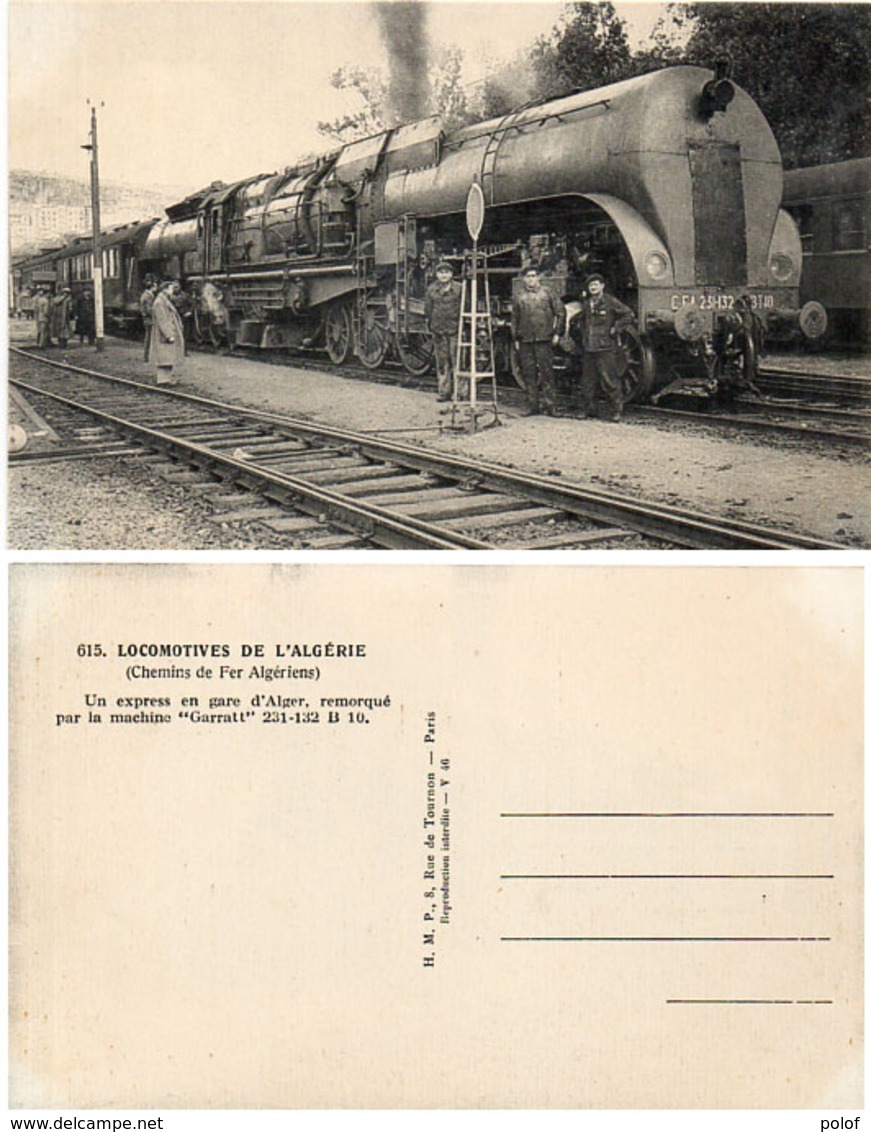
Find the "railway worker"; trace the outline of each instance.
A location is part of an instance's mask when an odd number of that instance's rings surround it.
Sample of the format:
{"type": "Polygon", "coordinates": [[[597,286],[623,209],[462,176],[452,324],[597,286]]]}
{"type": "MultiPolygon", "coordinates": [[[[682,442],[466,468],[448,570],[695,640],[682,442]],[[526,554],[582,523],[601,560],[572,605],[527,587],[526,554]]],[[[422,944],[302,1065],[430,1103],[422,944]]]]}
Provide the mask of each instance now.
{"type": "Polygon", "coordinates": [[[96,328],[93,291],[90,284],[86,284],[75,301],[75,309],[76,329],[81,345],[87,338],[88,344],[95,345],[96,328]]]}
{"type": "Polygon", "coordinates": [[[462,287],[454,278],[454,268],[448,261],[440,261],[436,268],[436,280],[427,289],[425,299],[425,322],[433,338],[438,380],[438,401],[443,402],[451,400],[453,396],[453,375],[458,343],[462,293],[462,287]]]}
{"type": "Polygon", "coordinates": [[[583,350],[583,367],[580,390],[581,415],[592,417],[597,415],[597,402],[604,402],[603,420],[617,421],[621,419],[623,406],[622,365],[623,359],[617,336],[621,330],[634,323],[635,317],[631,309],[605,291],[605,280],[601,274],[592,274],[586,280],[586,296],[568,328],[573,341],[583,350]]]}
{"type": "Polygon", "coordinates": [[[147,275],[145,279],[145,287],[140,297],[140,311],[144,328],[144,361],[148,363],[153,320],[153,309],[157,288],[157,280],[151,275],[147,275]]]}
{"type": "Polygon", "coordinates": [[[37,347],[48,347],[52,345],[50,330],[51,306],[51,301],[47,290],[39,288],[34,299],[34,314],[36,322],[37,339],[36,343],[37,347]]]}
{"type": "Polygon", "coordinates": [[[73,310],[72,293],[70,287],[64,286],[53,302],[51,318],[51,332],[62,349],[66,348],[72,333],[72,320],[73,310]]]}
{"type": "Polygon", "coordinates": [[[565,309],[561,301],[542,285],[538,269],[530,264],[522,272],[523,285],[515,295],[512,306],[512,336],[527,396],[530,414],[538,414],[542,409],[546,415],[557,416],[555,397],[553,362],[553,348],[559,341],[565,325],[565,309]]]}
{"type": "Polygon", "coordinates": [[[153,320],[150,353],[156,368],[156,384],[161,385],[177,385],[177,375],[184,365],[184,335],[182,319],[174,303],[174,298],[180,287],[178,280],[170,280],[162,285],[154,301],[152,312],[153,320]]]}

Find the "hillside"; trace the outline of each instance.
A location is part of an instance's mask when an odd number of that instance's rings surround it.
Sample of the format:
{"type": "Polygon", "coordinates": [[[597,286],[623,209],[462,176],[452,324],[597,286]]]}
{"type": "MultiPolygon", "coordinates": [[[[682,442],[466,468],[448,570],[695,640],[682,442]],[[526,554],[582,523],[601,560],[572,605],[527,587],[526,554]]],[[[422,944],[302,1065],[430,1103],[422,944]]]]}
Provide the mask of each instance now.
{"type": "MultiPolygon", "coordinates": [[[[9,228],[10,252],[14,256],[32,253],[40,248],[60,243],[69,235],[91,232],[90,186],[86,178],[78,179],[42,172],[14,169],[9,173],[9,228]]],[[[144,186],[105,181],[101,183],[101,221],[105,228],[145,218],[162,215],[166,206],[182,198],[192,190],[190,186],[144,186]]]]}

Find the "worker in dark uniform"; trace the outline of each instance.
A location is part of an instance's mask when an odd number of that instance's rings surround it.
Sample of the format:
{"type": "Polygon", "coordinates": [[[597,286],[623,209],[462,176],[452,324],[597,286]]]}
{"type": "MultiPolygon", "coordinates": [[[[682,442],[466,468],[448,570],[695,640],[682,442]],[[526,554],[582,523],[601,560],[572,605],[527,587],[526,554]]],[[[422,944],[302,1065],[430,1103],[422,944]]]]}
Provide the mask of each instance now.
{"type": "Polygon", "coordinates": [[[140,310],[144,328],[144,361],[148,362],[149,358],[153,319],[153,308],[157,290],[157,282],[151,274],[145,277],[145,287],[140,297],[140,310]]]}
{"type": "Polygon", "coordinates": [[[616,421],[621,420],[623,405],[622,366],[623,356],[617,337],[620,331],[635,322],[632,310],[605,291],[605,281],[602,275],[593,274],[586,280],[586,296],[568,328],[572,340],[583,350],[583,367],[580,391],[580,410],[586,416],[601,415],[602,419],[616,421]],[[601,412],[597,413],[598,401],[604,403],[601,412]]]}
{"type": "Polygon", "coordinates": [[[75,304],[76,332],[82,345],[86,338],[90,345],[95,345],[96,332],[94,298],[91,284],[86,284],[82,289],[76,299],[75,304]]]}
{"type": "Polygon", "coordinates": [[[537,414],[542,410],[549,415],[557,415],[555,397],[553,362],[553,348],[558,342],[563,331],[565,320],[565,309],[562,302],[541,285],[541,280],[536,267],[529,266],[523,270],[523,283],[512,303],[512,337],[526,391],[530,414],[537,414]]]}
{"type": "Polygon", "coordinates": [[[462,287],[454,278],[454,268],[448,261],[440,261],[436,268],[436,280],[427,289],[425,299],[425,320],[433,339],[438,381],[438,401],[447,401],[452,398],[454,366],[457,352],[462,293],[462,287]]]}

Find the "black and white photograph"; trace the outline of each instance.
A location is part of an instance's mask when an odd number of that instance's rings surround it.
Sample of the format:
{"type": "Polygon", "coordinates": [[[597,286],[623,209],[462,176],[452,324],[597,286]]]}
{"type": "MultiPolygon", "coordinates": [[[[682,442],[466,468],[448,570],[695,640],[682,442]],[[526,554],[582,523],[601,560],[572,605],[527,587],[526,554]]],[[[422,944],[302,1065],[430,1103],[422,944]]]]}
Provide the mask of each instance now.
{"type": "Polygon", "coordinates": [[[7,442],[0,710],[6,709],[7,1068],[0,1100],[13,1132],[442,1132],[446,1120],[476,1132],[862,1132],[865,1076],[865,656],[871,539],[871,2],[614,2],[610,0],[9,0],[7,36],[7,442]]]}
{"type": "Polygon", "coordinates": [[[23,2],[10,5],[8,546],[23,550],[331,551],[452,549],[513,551],[862,550],[871,544],[868,463],[869,229],[871,6],[833,3],[497,3],[23,2]]]}

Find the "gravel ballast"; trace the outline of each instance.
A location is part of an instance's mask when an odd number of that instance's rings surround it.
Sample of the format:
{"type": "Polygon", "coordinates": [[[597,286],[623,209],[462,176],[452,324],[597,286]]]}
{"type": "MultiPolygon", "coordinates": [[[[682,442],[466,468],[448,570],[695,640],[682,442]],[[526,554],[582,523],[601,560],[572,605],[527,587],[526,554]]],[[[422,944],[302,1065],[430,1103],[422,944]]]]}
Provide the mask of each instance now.
{"type": "MultiPolygon", "coordinates": [[[[521,416],[515,412],[503,413],[504,426],[472,434],[439,430],[451,420],[432,393],[346,377],[290,364],[273,364],[244,356],[192,353],[187,359],[180,390],[365,432],[381,433],[417,444],[587,485],[616,489],[638,497],[793,530],[858,547],[871,546],[871,516],[867,453],[811,440],[773,440],[763,435],[719,432],[715,425],[625,419],[623,423],[521,416]]],[[[178,548],[213,548],[216,534],[198,519],[128,523],[119,465],[107,461],[95,466],[12,469],[9,479],[9,536],[11,546],[58,548],[76,546],[178,548]],[[94,489],[111,486],[108,521],[88,534],[95,499],[86,494],[89,476],[94,489]],[[69,512],[65,523],[33,511],[49,501],[69,512]],[[72,536],[93,538],[95,542],[68,541],[72,536]]],[[[72,347],[64,353],[71,363],[139,379],[152,377],[138,344],[107,338],[105,351],[99,355],[90,347],[72,347]]],[[[832,369],[825,359],[814,359],[820,369],[832,369]]]]}

